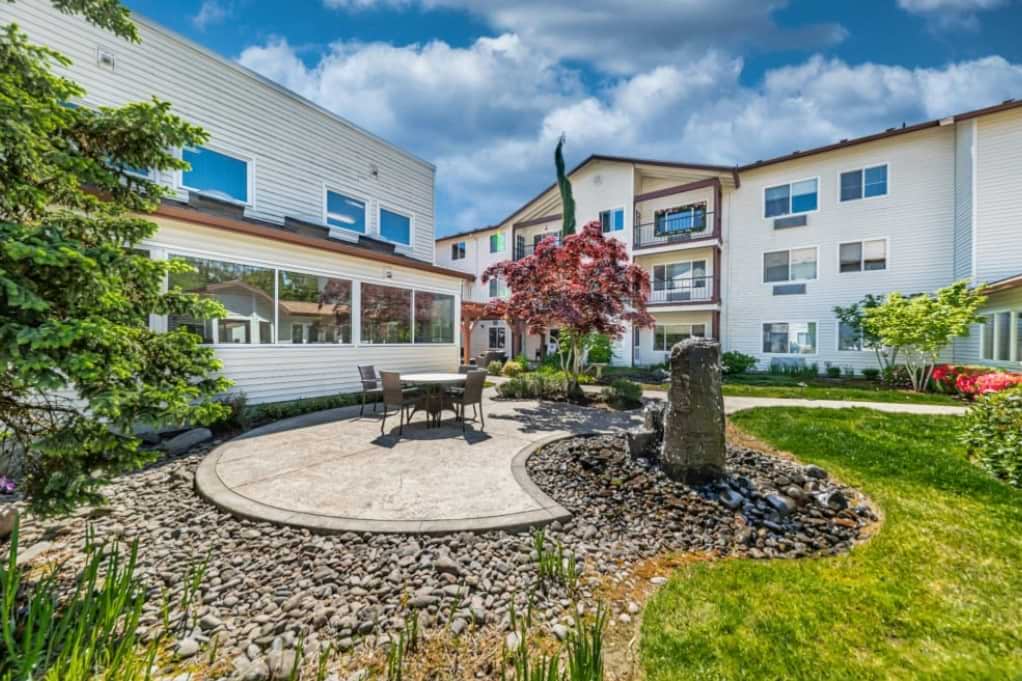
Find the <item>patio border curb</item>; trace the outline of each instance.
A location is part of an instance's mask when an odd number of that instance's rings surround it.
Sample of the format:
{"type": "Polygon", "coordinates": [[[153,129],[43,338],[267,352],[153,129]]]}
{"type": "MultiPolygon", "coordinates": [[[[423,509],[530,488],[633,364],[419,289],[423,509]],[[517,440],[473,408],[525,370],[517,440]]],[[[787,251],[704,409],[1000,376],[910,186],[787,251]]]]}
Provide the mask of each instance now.
{"type": "MultiPolygon", "coordinates": [[[[526,463],[530,456],[547,444],[577,435],[558,434],[530,443],[518,451],[511,463],[512,474],[518,485],[539,505],[537,509],[500,515],[468,518],[428,520],[378,520],[290,511],[248,499],[226,486],[217,473],[217,466],[223,454],[225,443],[208,454],[199,465],[194,477],[194,487],[198,494],[220,509],[242,518],[256,522],[267,522],[301,528],[320,534],[363,533],[397,533],[435,535],[463,532],[478,532],[500,530],[515,532],[571,518],[571,513],[558,504],[541,490],[528,475],[526,463]]],[[[256,429],[228,442],[259,434],[256,429]]],[[[279,430],[264,427],[266,433],[279,430]]]]}

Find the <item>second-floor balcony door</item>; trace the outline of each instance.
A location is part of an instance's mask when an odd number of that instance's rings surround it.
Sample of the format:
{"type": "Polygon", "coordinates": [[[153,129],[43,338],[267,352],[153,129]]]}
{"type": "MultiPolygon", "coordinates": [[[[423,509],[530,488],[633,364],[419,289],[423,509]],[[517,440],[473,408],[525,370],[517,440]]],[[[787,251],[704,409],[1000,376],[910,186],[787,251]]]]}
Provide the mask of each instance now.
{"type": "Polygon", "coordinates": [[[703,300],[709,297],[705,259],[654,266],[652,302],[686,302],[694,300],[703,300]]]}

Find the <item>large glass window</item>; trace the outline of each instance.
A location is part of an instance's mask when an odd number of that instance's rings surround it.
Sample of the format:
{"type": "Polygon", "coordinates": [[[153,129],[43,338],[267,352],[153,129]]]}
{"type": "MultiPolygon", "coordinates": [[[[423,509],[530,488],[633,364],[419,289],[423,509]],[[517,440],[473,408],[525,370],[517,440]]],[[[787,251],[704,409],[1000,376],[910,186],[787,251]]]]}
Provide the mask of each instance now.
{"type": "Polygon", "coordinates": [[[887,178],[888,170],[886,164],[862,169],[850,170],[840,174],[840,200],[844,202],[883,195],[887,195],[887,178]]]}
{"type": "Polygon", "coordinates": [[[412,291],[407,289],[363,283],[361,287],[361,342],[366,344],[407,343],[412,342],[411,314],[412,310],[412,291]]]}
{"type": "Polygon", "coordinates": [[[182,183],[185,188],[248,204],[248,162],[207,148],[199,147],[197,148],[185,148],[182,153],[182,158],[192,166],[189,170],[182,171],[182,183]]]}
{"type": "Polygon", "coordinates": [[[385,209],[380,209],[380,236],[389,241],[405,245],[411,245],[411,218],[405,215],[385,209]]]}
{"type": "Polygon", "coordinates": [[[673,346],[682,341],[692,337],[705,337],[706,333],[706,328],[705,324],[677,324],[673,325],[657,325],[654,330],[654,351],[670,351],[673,346]]]}
{"type": "Polygon", "coordinates": [[[454,296],[420,291],[416,291],[414,295],[415,317],[415,326],[414,343],[454,343],[454,296]]]}
{"type": "Polygon", "coordinates": [[[813,280],[817,279],[817,252],[815,247],[814,247],[764,253],[764,283],[813,280]]]}
{"type": "Polygon", "coordinates": [[[696,298],[705,295],[707,283],[706,278],[706,260],[699,260],[653,266],[653,290],[665,292],[658,296],[654,296],[654,300],[692,300],[694,292],[696,298]]]}
{"type": "Polygon", "coordinates": [[[501,326],[493,326],[488,331],[488,348],[492,350],[504,350],[506,346],[506,329],[501,326]]]}
{"type": "Polygon", "coordinates": [[[201,336],[204,343],[235,344],[265,344],[273,342],[274,300],[274,271],[270,269],[215,260],[172,255],[172,259],[187,262],[196,271],[171,273],[168,278],[169,287],[218,300],[227,310],[226,318],[218,320],[199,320],[181,315],[168,315],[168,330],[184,327],[201,336]]]}
{"type": "Polygon", "coordinates": [[[818,182],[815,178],[798,182],[770,187],[765,190],[764,202],[764,214],[766,218],[781,217],[786,215],[810,212],[816,210],[818,206],[818,182]]]}
{"type": "Polygon", "coordinates": [[[624,227],[624,213],[623,209],[600,211],[599,216],[603,234],[613,231],[621,231],[624,227]]]}
{"type": "Polygon", "coordinates": [[[352,281],[280,270],[278,274],[278,321],[280,326],[278,342],[294,344],[329,343],[352,343],[352,281]]]}
{"type": "Polygon", "coordinates": [[[329,226],[364,234],[366,230],[366,205],[364,201],[351,198],[337,192],[327,190],[326,195],[326,221],[329,226]]]}
{"type": "Polygon", "coordinates": [[[817,331],[815,322],[803,322],[797,323],[779,322],[763,324],[763,352],[771,354],[816,354],[816,347],[817,331]]]}

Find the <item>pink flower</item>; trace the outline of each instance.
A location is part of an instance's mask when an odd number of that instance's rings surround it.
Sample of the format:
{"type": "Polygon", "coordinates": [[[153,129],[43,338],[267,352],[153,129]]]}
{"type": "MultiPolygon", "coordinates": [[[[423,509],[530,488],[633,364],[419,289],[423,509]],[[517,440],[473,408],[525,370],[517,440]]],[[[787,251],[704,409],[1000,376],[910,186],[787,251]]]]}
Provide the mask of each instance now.
{"type": "Polygon", "coordinates": [[[1022,384],[1022,374],[1010,373],[990,373],[978,377],[975,381],[974,386],[976,394],[986,394],[999,392],[1005,390],[1014,386],[1022,384]]]}

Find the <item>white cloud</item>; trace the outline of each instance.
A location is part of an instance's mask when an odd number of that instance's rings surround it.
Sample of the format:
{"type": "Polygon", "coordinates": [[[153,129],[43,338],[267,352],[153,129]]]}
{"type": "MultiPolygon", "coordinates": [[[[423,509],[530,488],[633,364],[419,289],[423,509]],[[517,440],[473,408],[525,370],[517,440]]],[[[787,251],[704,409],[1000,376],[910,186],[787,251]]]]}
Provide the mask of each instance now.
{"type": "Polygon", "coordinates": [[[655,66],[630,76],[610,79],[597,88],[585,87],[577,72],[539,50],[529,49],[522,38],[507,33],[459,48],[440,42],[400,47],[386,44],[335,42],[311,68],[298,58],[294,48],[281,39],[245,49],[239,61],[374,132],[435,162],[438,168],[439,229],[470,228],[499,219],[553,181],[552,150],[560,133],[567,133],[569,164],[593,153],[729,164],[746,162],[995,103],[1022,94],[1022,66],[997,57],[953,63],[940,68],[916,68],[870,63],[856,65],[816,56],[797,64],[771,70],[752,88],[741,81],[743,61],[714,50],[693,61],[655,66]]]}
{"type": "Polygon", "coordinates": [[[525,43],[555,58],[588,62],[609,73],[630,74],[662,64],[697,59],[707,50],[735,51],[743,48],[811,50],[843,41],[846,30],[836,23],[813,24],[796,28],[781,27],[772,19],[775,11],[786,6],[788,0],[630,0],[626,4],[616,0],[455,0],[323,0],[327,7],[346,10],[409,5],[413,2],[426,9],[442,8],[464,10],[481,18],[496,31],[518,34],[525,43]]]}
{"type": "Polygon", "coordinates": [[[230,8],[217,0],[203,0],[202,4],[197,14],[192,17],[192,22],[195,27],[203,32],[207,27],[221,23],[229,17],[231,12],[230,8]]]}
{"type": "Polygon", "coordinates": [[[977,13],[997,9],[1006,5],[1010,0],[898,0],[898,6],[907,12],[925,17],[930,22],[931,28],[938,30],[946,30],[960,28],[972,30],[978,30],[979,24],[977,13]]]}

